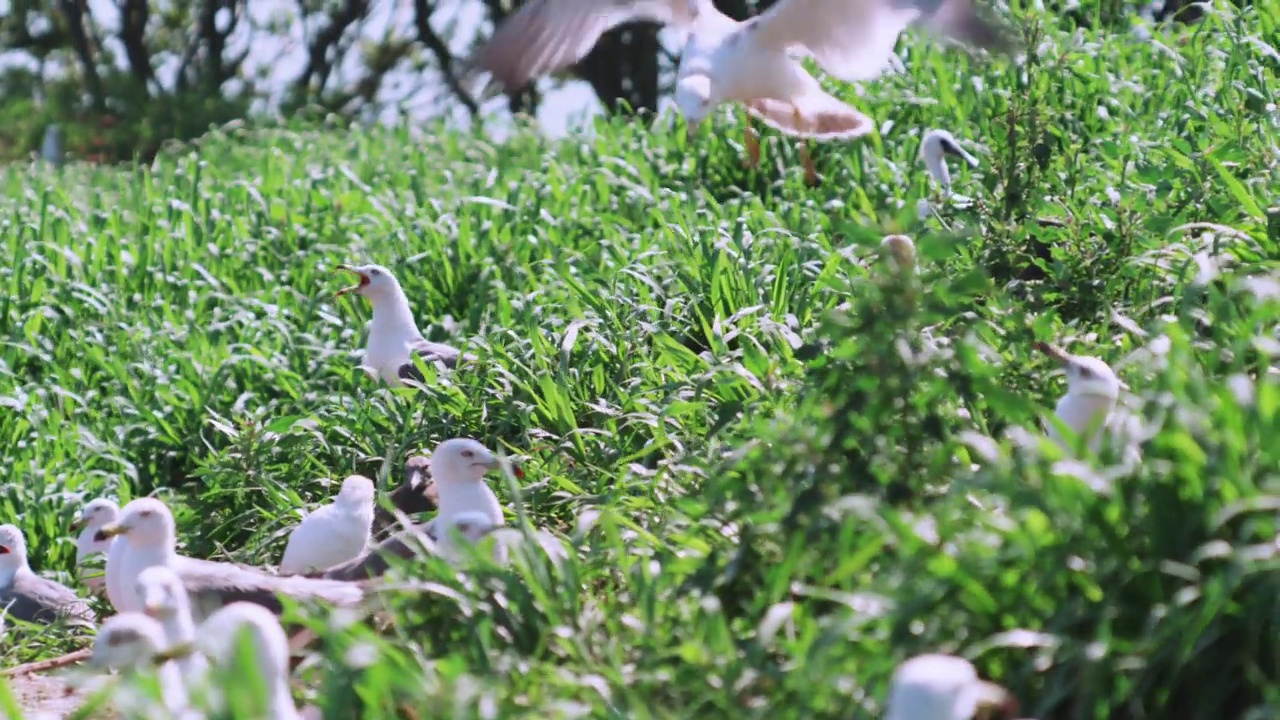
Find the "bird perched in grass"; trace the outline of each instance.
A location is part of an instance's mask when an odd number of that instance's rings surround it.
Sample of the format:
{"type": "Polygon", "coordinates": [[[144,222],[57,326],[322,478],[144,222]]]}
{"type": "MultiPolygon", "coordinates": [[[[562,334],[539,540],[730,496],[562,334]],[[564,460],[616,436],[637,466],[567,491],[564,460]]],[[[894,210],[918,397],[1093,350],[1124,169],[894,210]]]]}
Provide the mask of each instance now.
{"type": "MultiPolygon", "coordinates": [[[[627,22],[646,20],[672,26],[686,37],[677,75],[675,97],[692,140],[700,123],[723,103],[739,103],[749,115],[789,136],[822,140],[849,139],[872,132],[873,120],[825,90],[800,62],[804,56],[812,57],[823,70],[844,81],[866,81],[880,76],[889,65],[898,36],[911,25],[921,26],[949,40],[997,51],[1009,51],[1017,46],[1004,26],[979,15],[968,0],[780,0],[761,15],[739,22],[719,12],[711,0],[530,0],[505,20],[468,61],[473,74],[487,73],[506,92],[517,92],[538,76],[566,69],[584,58],[605,31],[627,22]]],[[[758,166],[760,152],[757,138],[747,124],[748,165],[758,166]]],[[[802,163],[810,185],[818,178],[806,145],[801,145],[802,163]]]]}
{"type": "Polygon", "coordinates": [[[290,535],[279,568],[281,575],[298,575],[329,568],[347,561],[361,554],[369,544],[373,519],[376,489],[371,479],[361,475],[351,475],[344,480],[339,493],[332,503],[318,508],[304,517],[290,535]]]}
{"type": "Polygon", "coordinates": [[[87,604],[69,588],[57,582],[37,575],[29,566],[26,541],[21,529],[11,524],[0,525],[0,609],[6,609],[9,616],[21,621],[46,624],[61,620],[76,625],[93,625],[94,614],[87,604]]]}
{"type": "MultiPolygon", "coordinates": [[[[1051,343],[1042,342],[1035,344],[1038,350],[1062,365],[1066,375],[1068,386],[1067,391],[1056,405],[1055,415],[1076,437],[1084,437],[1090,452],[1097,453],[1101,446],[1103,436],[1109,429],[1120,441],[1126,441],[1111,422],[1121,391],[1129,389],[1107,363],[1098,358],[1071,354],[1051,343]]],[[[1049,423],[1047,432],[1050,438],[1065,449],[1067,442],[1053,423],[1049,423]]],[[[1125,453],[1136,452],[1136,447],[1128,446],[1125,453]]]]}
{"type": "Polygon", "coordinates": [[[928,171],[944,192],[950,192],[951,178],[945,156],[949,155],[962,159],[972,167],[977,167],[979,163],[977,159],[961,147],[951,133],[944,130],[933,129],[926,132],[921,143],[920,156],[928,171]]]}
{"type": "Polygon", "coordinates": [[[337,291],[336,296],[355,294],[366,298],[372,306],[372,317],[362,365],[393,387],[403,386],[405,379],[421,383],[425,379],[411,358],[418,355],[428,362],[437,362],[446,368],[454,368],[460,359],[473,360],[474,358],[449,345],[428,341],[421,335],[405,294],[399,282],[387,268],[376,265],[353,266],[344,264],[336,268],[358,276],[357,284],[337,291]]]}
{"type": "Polygon", "coordinates": [[[979,679],[973,665],[963,658],[942,654],[927,654],[914,657],[904,662],[896,669],[891,683],[885,720],[1012,720],[1018,709],[1017,699],[1002,686],[979,679]]]}
{"type": "Polygon", "coordinates": [[[96,592],[102,591],[107,584],[103,573],[83,567],[88,559],[100,554],[106,555],[114,543],[112,539],[98,540],[95,536],[102,527],[116,520],[119,512],[119,505],[108,498],[96,498],[85,505],[71,527],[75,530],[80,530],[76,540],[76,563],[78,572],[85,585],[96,592]]]}
{"type": "Polygon", "coordinates": [[[256,711],[253,716],[275,720],[300,720],[307,716],[319,716],[316,712],[300,713],[294,704],[289,684],[289,654],[288,639],[279,621],[271,612],[256,604],[237,602],[228,605],[213,614],[202,624],[196,647],[189,650],[203,652],[209,661],[211,679],[214,683],[210,706],[213,711],[227,711],[226,693],[235,689],[217,683],[238,667],[243,667],[239,649],[243,647],[249,650],[252,671],[261,677],[264,696],[250,699],[249,703],[256,711]]]}
{"type": "MultiPolygon", "coordinates": [[[[180,578],[169,568],[162,566],[152,566],[139,574],[135,588],[143,607],[144,614],[160,622],[165,633],[164,652],[183,649],[195,642],[197,631],[191,612],[190,600],[180,578]]],[[[188,653],[174,659],[184,681],[189,685],[202,679],[207,668],[205,658],[200,653],[188,653]]]]}
{"type": "MultiPolygon", "coordinates": [[[[171,717],[187,717],[180,714],[189,698],[178,667],[164,656],[166,644],[165,634],[161,622],[140,613],[128,612],[109,617],[103,624],[94,640],[89,662],[90,668],[116,670],[127,678],[153,672],[157,674],[164,704],[171,717]]],[[[121,717],[142,717],[155,716],[144,710],[147,702],[128,693],[113,693],[116,706],[115,710],[121,717]]]]}

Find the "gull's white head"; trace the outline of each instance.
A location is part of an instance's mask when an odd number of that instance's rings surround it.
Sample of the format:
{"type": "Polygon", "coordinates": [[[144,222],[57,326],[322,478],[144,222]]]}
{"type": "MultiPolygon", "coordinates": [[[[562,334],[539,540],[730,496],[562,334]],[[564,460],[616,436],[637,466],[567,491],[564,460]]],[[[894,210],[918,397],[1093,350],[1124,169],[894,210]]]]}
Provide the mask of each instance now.
{"type": "Polygon", "coordinates": [[[978,159],[960,147],[953,134],[943,130],[932,129],[926,132],[921,143],[920,156],[930,173],[938,184],[945,189],[949,189],[951,184],[949,169],[945,161],[945,156],[950,155],[961,158],[974,167],[978,166],[978,159]]]}
{"type": "Polygon", "coordinates": [[[962,658],[941,654],[929,654],[914,657],[902,663],[894,673],[889,696],[886,720],[973,720],[980,711],[999,712],[1001,717],[1011,718],[1017,711],[1018,704],[1015,698],[1003,687],[979,679],[972,664],[962,658]]]}
{"type": "Polygon", "coordinates": [[[163,502],[155,498],[138,498],[125,505],[116,522],[106,525],[99,531],[98,536],[114,537],[122,535],[128,538],[131,545],[141,547],[161,545],[175,546],[176,540],[176,527],[172,512],[163,502]]]}
{"type": "Polygon", "coordinates": [[[338,504],[349,506],[362,506],[372,503],[375,497],[376,491],[373,481],[368,477],[361,475],[350,475],[344,480],[336,500],[338,504]]]}
{"type": "Polygon", "coordinates": [[[355,285],[341,289],[334,296],[339,296],[352,293],[365,297],[375,304],[385,298],[390,298],[403,294],[400,284],[391,272],[385,267],[373,264],[357,266],[342,264],[337,266],[337,270],[342,270],[356,275],[358,280],[355,285]]]}
{"type": "Polygon", "coordinates": [[[73,530],[89,529],[96,530],[107,524],[115,521],[119,514],[120,509],[117,503],[109,499],[103,498],[97,498],[84,505],[80,513],[71,526],[73,530]]]}
{"type": "Polygon", "coordinates": [[[107,619],[100,628],[92,646],[90,664],[97,668],[122,670],[143,668],[154,665],[165,644],[164,630],[157,620],[139,613],[121,613],[107,619]]]}
{"type": "Polygon", "coordinates": [[[23,533],[17,526],[10,524],[0,525],[0,578],[9,579],[19,570],[27,566],[28,562],[26,545],[23,533]]]}
{"type": "Polygon", "coordinates": [[[1083,397],[1095,397],[1115,402],[1119,397],[1120,391],[1129,389],[1106,363],[1098,358],[1070,354],[1055,345],[1041,342],[1036,345],[1037,349],[1057,361],[1063,366],[1068,382],[1068,394],[1083,397]]]}
{"type": "Polygon", "coordinates": [[[677,83],[674,94],[674,99],[686,124],[687,137],[692,143],[700,125],[715,108],[715,104],[712,100],[712,87],[708,75],[695,74],[681,78],[677,83]]]}
{"type": "Polygon", "coordinates": [[[434,480],[439,484],[454,483],[480,482],[487,473],[499,466],[499,461],[491,451],[478,441],[466,438],[454,438],[441,443],[431,455],[431,467],[434,480]]]}
{"type": "Polygon", "coordinates": [[[135,586],[137,597],[141,600],[145,614],[163,622],[173,618],[183,611],[190,613],[189,598],[180,578],[167,566],[151,566],[142,571],[138,576],[135,586]]]}

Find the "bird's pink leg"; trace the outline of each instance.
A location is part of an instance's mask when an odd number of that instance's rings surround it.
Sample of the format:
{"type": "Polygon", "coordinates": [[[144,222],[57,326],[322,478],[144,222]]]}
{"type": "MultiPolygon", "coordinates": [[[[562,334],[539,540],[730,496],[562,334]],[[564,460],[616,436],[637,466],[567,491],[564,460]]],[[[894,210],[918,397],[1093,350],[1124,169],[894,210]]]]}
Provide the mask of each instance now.
{"type": "MultiPolygon", "coordinates": [[[[817,171],[812,159],[807,138],[801,138],[799,142],[799,150],[804,171],[805,184],[809,187],[814,187],[819,184],[819,180],[817,171]]],[[[804,120],[800,112],[799,108],[793,105],[794,126],[799,129],[804,128],[804,120]]]]}
{"type": "Polygon", "coordinates": [[[753,126],[751,116],[744,111],[745,121],[745,144],[747,152],[746,166],[753,170],[757,169],[760,163],[761,155],[761,151],[759,141],[759,135],[753,126]]]}

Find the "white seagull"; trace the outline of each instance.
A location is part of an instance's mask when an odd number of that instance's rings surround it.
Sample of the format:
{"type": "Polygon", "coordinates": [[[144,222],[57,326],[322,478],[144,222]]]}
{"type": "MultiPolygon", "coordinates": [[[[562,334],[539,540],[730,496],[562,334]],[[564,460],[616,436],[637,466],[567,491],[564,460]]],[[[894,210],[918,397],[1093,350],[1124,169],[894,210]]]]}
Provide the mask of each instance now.
{"type": "Polygon", "coordinates": [[[86,560],[99,554],[107,554],[114,541],[110,539],[97,540],[95,536],[102,527],[116,520],[119,513],[119,505],[113,501],[105,498],[97,498],[86,504],[71,527],[80,530],[76,540],[76,563],[79,576],[82,582],[93,591],[101,592],[107,584],[104,574],[83,566],[86,560]]]}
{"type": "MultiPolygon", "coordinates": [[[[130,612],[117,614],[107,619],[99,630],[92,646],[89,664],[92,668],[113,670],[132,676],[156,668],[165,706],[177,718],[187,701],[187,693],[177,666],[165,658],[164,651],[166,640],[163,628],[157,620],[139,613],[130,612]]],[[[135,708],[116,707],[117,712],[126,717],[146,717],[151,714],[134,715],[135,708]]],[[[123,693],[114,693],[117,704],[132,698],[123,693]]]]}
{"type": "Polygon", "coordinates": [[[914,657],[902,663],[896,670],[892,679],[885,720],[972,720],[979,716],[979,711],[1002,713],[996,717],[1011,718],[1017,712],[1018,702],[1006,689],[996,684],[980,680],[973,665],[963,658],[942,654],[927,654],[914,657]]]}
{"type": "Polygon", "coordinates": [[[135,587],[143,606],[144,614],[159,621],[164,629],[166,642],[164,651],[175,655],[175,661],[185,683],[190,684],[203,679],[207,664],[203,655],[184,651],[196,641],[196,626],[192,616],[189,597],[179,577],[166,566],[153,566],[142,571],[139,575],[135,587]]]}
{"type": "Polygon", "coordinates": [[[320,507],[304,517],[290,535],[279,568],[281,575],[296,575],[325,570],[345,562],[361,554],[369,544],[374,513],[375,487],[371,479],[361,475],[351,475],[344,480],[339,493],[333,503],[320,507]]]}
{"type": "Polygon", "coordinates": [[[118,571],[130,590],[116,610],[120,612],[141,612],[144,606],[135,589],[138,576],[150,566],[164,566],[174,571],[182,581],[191,602],[193,617],[197,623],[228,603],[246,601],[262,605],[273,612],[283,612],[280,595],[287,595],[299,601],[318,600],[334,605],[355,606],[363,599],[364,591],[354,584],[295,576],[279,577],[235,564],[197,559],[179,555],[176,550],[176,530],[172,511],[157,498],[138,498],[125,505],[117,522],[104,527],[99,533],[109,537],[120,536],[128,538],[130,544],[115,564],[109,556],[107,571],[108,577],[118,571]]]}
{"type": "Polygon", "coordinates": [[[428,341],[421,335],[405,294],[398,281],[387,268],[376,265],[351,266],[338,264],[337,269],[355,274],[358,278],[357,284],[337,291],[336,296],[353,293],[368,299],[372,307],[372,318],[369,324],[369,333],[362,365],[394,387],[403,386],[405,379],[421,383],[424,378],[412,360],[413,355],[421,356],[426,362],[438,362],[446,368],[454,368],[460,359],[470,360],[474,358],[449,345],[428,341]]]}
{"type": "MultiPolygon", "coordinates": [[[[507,92],[517,92],[535,78],[564,69],[584,59],[605,31],[631,21],[650,21],[672,26],[686,38],[677,74],[675,100],[685,118],[691,139],[700,123],[721,104],[736,103],[768,125],[792,137],[828,140],[852,138],[872,132],[874,121],[850,105],[829,94],[800,62],[808,55],[825,71],[846,82],[873,80],[888,69],[899,34],[915,23],[951,41],[994,50],[1009,51],[1015,46],[1006,28],[979,15],[968,0],[781,0],[760,15],[739,23],[718,11],[711,0],[529,0],[503,22],[469,61],[472,71],[486,73],[507,92]]],[[[747,124],[748,161],[753,167],[759,163],[759,142],[747,124]]],[[[807,181],[814,182],[817,176],[806,146],[801,146],[807,181]]]]}
{"type": "Polygon", "coordinates": [[[13,524],[0,525],[0,611],[21,621],[48,624],[62,619],[73,625],[93,625],[94,614],[85,601],[69,588],[57,582],[37,575],[29,566],[26,541],[22,531],[13,524]]]}
{"type": "MultiPolygon", "coordinates": [[[[1098,453],[1105,431],[1117,436],[1121,434],[1113,422],[1113,416],[1121,391],[1130,389],[1103,360],[1097,358],[1071,354],[1056,345],[1041,342],[1036,344],[1037,349],[1062,365],[1066,374],[1068,390],[1056,405],[1055,414],[1077,437],[1085,437],[1090,453],[1098,453]]],[[[1047,431],[1050,438],[1061,447],[1068,449],[1068,444],[1053,423],[1048,423],[1047,431]]],[[[1131,445],[1123,449],[1127,455],[1138,451],[1131,445]]]]}
{"type": "Polygon", "coordinates": [[[920,156],[930,174],[945,193],[950,193],[951,177],[945,158],[947,154],[963,159],[972,167],[977,167],[979,163],[976,157],[969,153],[960,146],[952,134],[944,130],[933,129],[926,132],[921,143],[920,156]]]}
{"type": "MultiPolygon", "coordinates": [[[[200,629],[198,647],[208,657],[211,669],[211,678],[217,678],[220,672],[236,665],[239,644],[246,640],[257,666],[256,671],[264,681],[265,698],[253,698],[256,712],[253,716],[278,720],[301,720],[303,716],[294,705],[289,685],[289,650],[287,637],[277,618],[269,611],[256,604],[237,602],[226,606],[209,617],[200,629]]],[[[222,710],[225,700],[219,696],[228,690],[224,687],[220,690],[214,686],[214,709],[222,710]]]]}

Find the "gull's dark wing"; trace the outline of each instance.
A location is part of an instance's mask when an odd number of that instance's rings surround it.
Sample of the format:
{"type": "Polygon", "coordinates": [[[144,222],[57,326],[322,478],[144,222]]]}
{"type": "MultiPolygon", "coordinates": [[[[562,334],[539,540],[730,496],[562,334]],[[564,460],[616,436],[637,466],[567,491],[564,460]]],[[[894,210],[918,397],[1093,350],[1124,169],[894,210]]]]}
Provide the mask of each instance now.
{"type": "Polygon", "coordinates": [[[28,571],[20,572],[15,575],[13,585],[6,591],[0,593],[0,609],[8,608],[8,615],[18,620],[34,623],[51,623],[61,619],[77,625],[93,624],[94,615],[87,603],[68,587],[28,571]]]}

